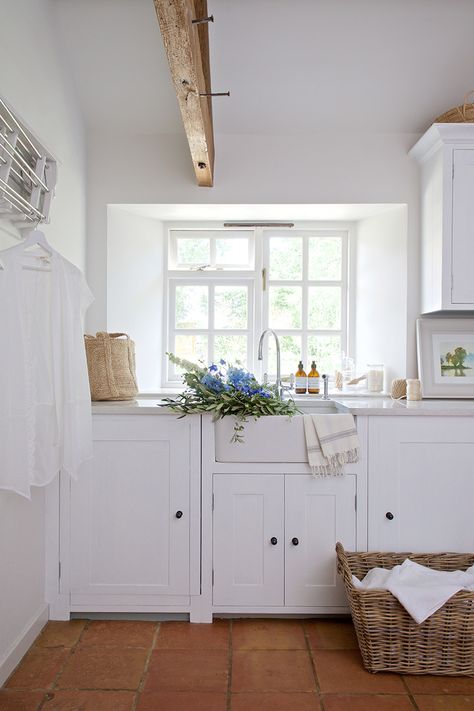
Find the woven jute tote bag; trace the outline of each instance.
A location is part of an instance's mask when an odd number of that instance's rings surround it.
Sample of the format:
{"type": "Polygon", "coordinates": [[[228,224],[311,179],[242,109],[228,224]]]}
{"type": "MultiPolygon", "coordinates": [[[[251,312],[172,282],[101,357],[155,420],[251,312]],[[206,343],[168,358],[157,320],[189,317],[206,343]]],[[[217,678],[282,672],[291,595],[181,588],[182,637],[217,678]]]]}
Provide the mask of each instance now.
{"type": "Polygon", "coordinates": [[[138,393],[135,365],[135,348],[134,343],[126,333],[115,333],[97,332],[95,337],[90,335],[84,335],[91,396],[92,401],[119,400],[132,400],[138,393]]]}
{"type": "Polygon", "coordinates": [[[468,102],[469,98],[474,92],[474,91],[471,91],[466,94],[462,105],[453,108],[439,116],[435,119],[434,123],[470,123],[474,122],[474,104],[468,102]]]}

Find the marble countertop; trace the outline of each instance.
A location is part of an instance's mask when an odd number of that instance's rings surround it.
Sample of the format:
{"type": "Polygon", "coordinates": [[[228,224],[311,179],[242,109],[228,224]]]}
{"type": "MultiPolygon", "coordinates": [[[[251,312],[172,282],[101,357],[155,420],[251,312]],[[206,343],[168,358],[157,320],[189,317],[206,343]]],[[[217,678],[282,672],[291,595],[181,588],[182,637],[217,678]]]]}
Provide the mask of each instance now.
{"type": "MultiPolygon", "coordinates": [[[[331,394],[330,401],[323,402],[319,396],[305,396],[294,399],[298,407],[304,414],[316,409],[320,412],[324,412],[325,404],[329,412],[334,411],[334,406],[337,412],[349,412],[354,415],[369,416],[474,416],[474,400],[437,400],[427,399],[415,402],[397,401],[393,400],[389,397],[354,395],[331,394]]],[[[138,397],[134,400],[115,402],[92,402],[92,414],[172,414],[171,410],[163,406],[163,400],[158,397],[138,397]]]]}

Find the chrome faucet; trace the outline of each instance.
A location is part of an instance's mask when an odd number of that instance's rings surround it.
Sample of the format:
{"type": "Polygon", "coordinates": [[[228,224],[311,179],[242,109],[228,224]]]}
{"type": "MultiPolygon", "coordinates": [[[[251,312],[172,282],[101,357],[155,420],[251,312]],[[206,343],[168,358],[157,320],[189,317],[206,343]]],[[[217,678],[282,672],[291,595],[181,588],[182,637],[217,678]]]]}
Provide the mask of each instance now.
{"type": "Polygon", "coordinates": [[[323,383],[323,395],[321,399],[324,400],[330,400],[330,398],[328,394],[329,381],[329,377],[326,373],[322,375],[323,383]]]}
{"type": "Polygon", "coordinates": [[[269,333],[273,335],[275,339],[276,349],[276,364],[277,368],[276,381],[276,390],[278,397],[282,398],[283,392],[283,388],[281,378],[281,362],[280,345],[279,340],[277,335],[273,329],[265,329],[262,333],[260,337],[258,349],[258,360],[261,361],[263,360],[263,345],[264,339],[266,334],[269,333]]]}

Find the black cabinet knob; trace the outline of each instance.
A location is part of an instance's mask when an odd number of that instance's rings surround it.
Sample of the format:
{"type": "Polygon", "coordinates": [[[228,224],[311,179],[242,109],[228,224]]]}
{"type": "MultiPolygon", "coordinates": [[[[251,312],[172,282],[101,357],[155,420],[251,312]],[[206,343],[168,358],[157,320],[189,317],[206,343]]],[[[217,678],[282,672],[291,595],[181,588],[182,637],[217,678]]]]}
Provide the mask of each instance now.
{"type": "Polygon", "coordinates": [[[293,537],[292,539],[292,543],[295,547],[296,546],[299,544],[299,539],[297,537],[293,537]]]}
{"type": "Polygon", "coordinates": [[[276,537],[272,537],[270,540],[271,544],[273,545],[277,545],[278,541],[276,537]]]}
{"type": "Polygon", "coordinates": [[[393,520],[394,518],[394,517],[393,513],[389,511],[385,515],[388,520],[393,520]]]}
{"type": "Polygon", "coordinates": [[[183,512],[179,510],[175,513],[176,518],[180,519],[183,515],[183,512]]]}

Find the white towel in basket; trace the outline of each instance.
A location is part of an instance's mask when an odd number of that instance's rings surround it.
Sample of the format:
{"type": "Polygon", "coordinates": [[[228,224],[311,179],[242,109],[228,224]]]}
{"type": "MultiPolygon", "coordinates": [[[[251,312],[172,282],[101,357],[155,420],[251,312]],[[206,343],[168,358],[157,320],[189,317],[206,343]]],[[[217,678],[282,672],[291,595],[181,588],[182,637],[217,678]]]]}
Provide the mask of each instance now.
{"type": "Polygon", "coordinates": [[[344,464],[358,462],[359,448],[359,439],[352,414],[313,415],[304,415],[303,419],[307,450],[308,462],[314,476],[342,475],[344,464]]]}
{"type": "Polygon", "coordinates": [[[462,590],[474,591],[474,565],[465,571],[438,571],[406,559],[403,563],[391,569],[375,568],[369,571],[361,582],[356,576],[352,576],[352,581],[355,587],[362,590],[386,589],[393,594],[416,622],[420,624],[442,607],[453,595],[462,590]]]}

